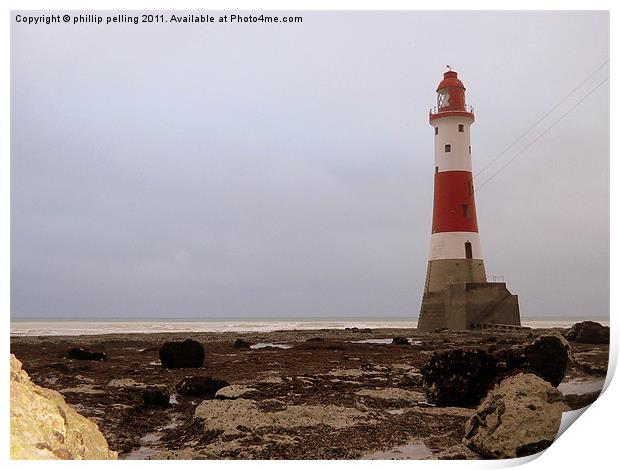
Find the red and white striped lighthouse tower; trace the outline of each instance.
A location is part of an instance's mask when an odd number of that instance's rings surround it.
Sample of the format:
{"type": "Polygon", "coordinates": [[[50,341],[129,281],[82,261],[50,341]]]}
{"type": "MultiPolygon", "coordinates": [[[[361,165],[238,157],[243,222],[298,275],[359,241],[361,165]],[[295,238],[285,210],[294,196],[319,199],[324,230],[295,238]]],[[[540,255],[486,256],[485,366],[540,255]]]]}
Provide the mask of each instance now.
{"type": "Polygon", "coordinates": [[[424,293],[418,328],[424,330],[446,327],[449,323],[468,326],[477,319],[488,319],[493,316],[492,308],[499,291],[515,298],[507,302],[516,305],[516,317],[512,306],[509,315],[500,314],[502,323],[516,324],[519,320],[517,299],[507,291],[504,283],[487,283],[478,230],[472,170],[472,149],[469,130],[474,121],[473,108],[466,104],[464,86],[455,71],[448,70],[437,88],[437,106],[430,111],[429,120],[434,129],[434,199],[431,242],[424,293]],[[454,314],[454,305],[465,302],[465,313],[454,314]],[[479,306],[488,299],[489,313],[479,306]],[[464,300],[456,300],[462,290],[467,293],[462,295],[464,300]],[[460,316],[459,322],[452,321],[454,316],[460,316]],[[479,299],[472,297],[474,289],[479,299]]]}
{"type": "Polygon", "coordinates": [[[434,129],[434,158],[435,164],[434,187],[434,199],[431,244],[425,291],[439,291],[449,282],[485,282],[486,278],[479,237],[473,184],[470,128],[474,121],[473,109],[465,103],[465,88],[455,72],[451,70],[444,73],[444,78],[439,84],[437,90],[437,106],[431,110],[429,120],[434,129]]]}

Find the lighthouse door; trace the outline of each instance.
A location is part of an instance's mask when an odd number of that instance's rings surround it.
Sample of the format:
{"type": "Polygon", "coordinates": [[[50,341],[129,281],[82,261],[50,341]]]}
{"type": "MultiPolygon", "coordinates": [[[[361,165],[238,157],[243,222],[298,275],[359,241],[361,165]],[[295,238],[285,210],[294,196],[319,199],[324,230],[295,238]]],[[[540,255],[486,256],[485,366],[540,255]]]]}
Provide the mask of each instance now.
{"type": "Polygon", "coordinates": [[[471,259],[473,258],[472,251],[472,247],[471,242],[467,241],[464,245],[465,245],[465,253],[466,259],[471,259]]]}

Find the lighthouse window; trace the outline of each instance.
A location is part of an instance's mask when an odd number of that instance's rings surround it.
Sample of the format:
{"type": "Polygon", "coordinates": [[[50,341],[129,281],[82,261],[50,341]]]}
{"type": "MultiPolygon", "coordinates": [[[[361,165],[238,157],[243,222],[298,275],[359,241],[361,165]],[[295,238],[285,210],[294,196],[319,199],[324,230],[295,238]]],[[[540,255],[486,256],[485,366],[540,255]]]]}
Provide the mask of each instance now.
{"type": "Polygon", "coordinates": [[[464,132],[464,126],[463,124],[459,124],[458,127],[458,132],[462,132],[460,133],[464,132]]]}
{"type": "Polygon", "coordinates": [[[434,128],[435,132],[435,135],[438,135],[438,127],[436,127],[434,128]]]}
{"type": "Polygon", "coordinates": [[[469,153],[471,156],[471,146],[469,146],[469,153]]]}
{"type": "Polygon", "coordinates": [[[447,89],[443,89],[438,91],[437,100],[437,107],[440,108],[444,107],[449,106],[450,103],[450,99],[449,94],[447,89]]]}
{"type": "Polygon", "coordinates": [[[463,217],[468,218],[469,218],[469,208],[468,204],[463,204],[462,207],[463,213],[463,217]]]}
{"type": "Polygon", "coordinates": [[[449,144],[445,144],[445,152],[447,153],[451,152],[451,145],[449,144]]]}

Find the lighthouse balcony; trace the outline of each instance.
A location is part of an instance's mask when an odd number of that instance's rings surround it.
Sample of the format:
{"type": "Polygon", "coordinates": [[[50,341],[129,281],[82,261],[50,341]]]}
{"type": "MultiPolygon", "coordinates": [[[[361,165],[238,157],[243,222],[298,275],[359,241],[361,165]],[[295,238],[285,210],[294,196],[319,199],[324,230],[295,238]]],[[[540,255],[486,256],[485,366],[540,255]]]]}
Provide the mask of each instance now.
{"type": "Polygon", "coordinates": [[[437,106],[431,108],[428,115],[432,115],[439,114],[449,112],[464,112],[472,114],[474,113],[474,107],[467,105],[465,105],[460,107],[452,106],[437,107],[437,106]]]}
{"type": "Polygon", "coordinates": [[[434,107],[430,109],[429,114],[429,122],[432,123],[436,119],[451,116],[457,116],[469,118],[473,123],[474,119],[474,110],[472,106],[466,105],[457,107],[455,106],[439,107],[441,108],[434,107]]]}

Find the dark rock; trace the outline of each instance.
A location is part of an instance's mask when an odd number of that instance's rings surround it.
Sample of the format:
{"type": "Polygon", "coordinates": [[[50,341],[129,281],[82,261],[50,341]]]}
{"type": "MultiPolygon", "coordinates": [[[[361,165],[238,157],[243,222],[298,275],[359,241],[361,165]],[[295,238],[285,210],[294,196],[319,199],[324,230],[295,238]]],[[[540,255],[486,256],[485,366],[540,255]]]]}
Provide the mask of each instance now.
{"type": "Polygon", "coordinates": [[[66,357],[70,359],[83,360],[91,360],[98,361],[107,359],[105,353],[101,352],[92,352],[84,348],[75,347],[77,348],[70,348],[67,353],[66,357]]]}
{"type": "Polygon", "coordinates": [[[163,367],[168,368],[183,368],[202,367],[204,362],[204,348],[201,343],[191,339],[187,339],[183,341],[166,342],[159,350],[159,357],[163,367]]]}
{"type": "Polygon", "coordinates": [[[610,328],[602,325],[600,323],[592,321],[585,321],[574,324],[566,334],[565,336],[567,340],[578,343],[599,344],[608,344],[610,340],[610,328]]]}
{"type": "Polygon", "coordinates": [[[594,402],[600,395],[601,391],[597,391],[578,395],[576,394],[565,395],[564,397],[567,404],[572,410],[576,410],[588,406],[594,402]]]}
{"type": "Polygon", "coordinates": [[[421,372],[423,380],[423,387],[427,398],[430,402],[440,406],[476,406],[485,395],[492,381],[497,375],[497,366],[495,358],[482,350],[470,350],[457,349],[434,353],[430,360],[422,367],[421,372]]]}
{"type": "Polygon", "coordinates": [[[227,381],[220,379],[210,377],[192,376],[186,376],[175,386],[178,393],[185,396],[204,396],[202,395],[214,396],[217,391],[222,388],[229,385],[227,381]]]}
{"type": "Polygon", "coordinates": [[[320,337],[312,337],[307,339],[306,338],[306,342],[315,342],[324,341],[324,339],[320,337]]]}
{"type": "Polygon", "coordinates": [[[562,381],[568,368],[571,359],[570,346],[564,338],[558,335],[543,335],[535,339],[532,343],[499,350],[494,353],[500,367],[503,371],[502,376],[513,375],[518,372],[529,372],[537,375],[554,386],[558,386],[562,381]]]}
{"type": "Polygon", "coordinates": [[[253,343],[251,343],[242,339],[238,338],[237,338],[234,343],[233,346],[235,348],[249,348],[251,347],[253,343]]]}
{"type": "Polygon", "coordinates": [[[170,394],[167,389],[155,387],[150,387],[142,390],[142,397],[144,406],[149,407],[168,407],[170,399],[170,394]]]}
{"type": "Polygon", "coordinates": [[[403,337],[394,337],[392,341],[392,344],[397,345],[410,345],[410,343],[408,339],[403,337]]]}

